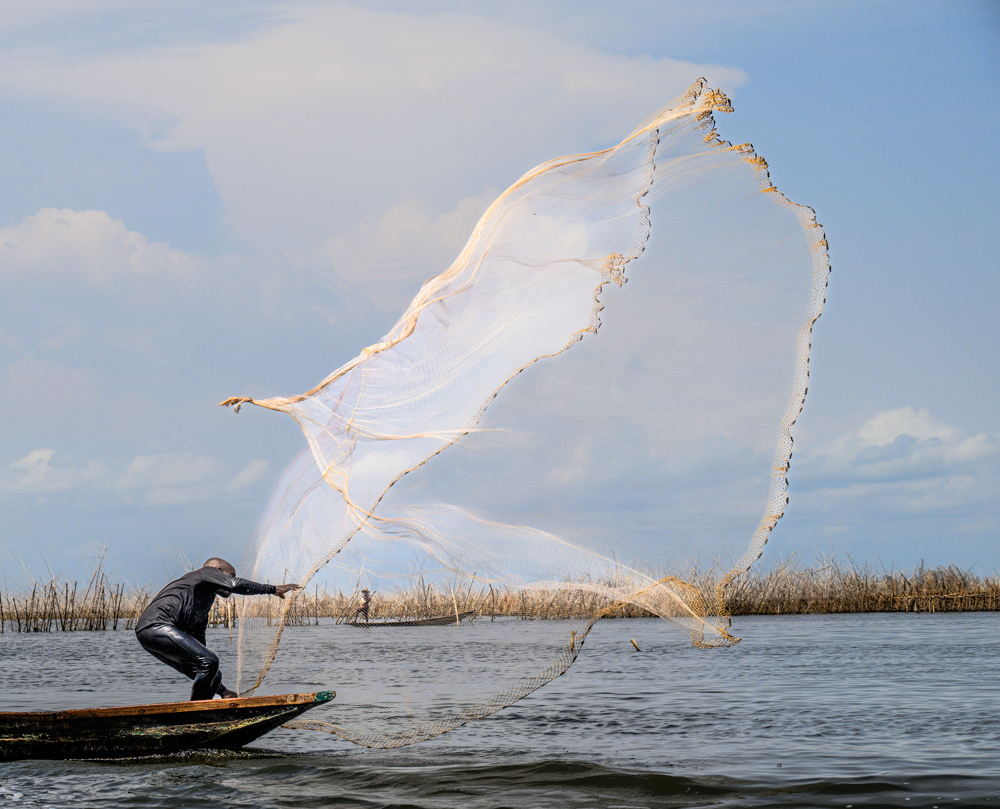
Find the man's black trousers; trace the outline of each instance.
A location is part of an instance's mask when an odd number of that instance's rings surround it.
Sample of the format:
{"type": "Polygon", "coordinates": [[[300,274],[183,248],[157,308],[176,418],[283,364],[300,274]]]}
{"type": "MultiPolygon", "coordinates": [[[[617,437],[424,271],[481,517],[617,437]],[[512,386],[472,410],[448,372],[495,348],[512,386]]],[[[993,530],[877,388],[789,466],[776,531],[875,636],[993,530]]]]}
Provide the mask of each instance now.
{"type": "Polygon", "coordinates": [[[193,637],[173,626],[163,625],[155,625],[144,628],[136,633],[138,641],[150,654],[193,680],[191,700],[207,700],[222,692],[221,674],[219,670],[219,659],[212,651],[193,637]]]}

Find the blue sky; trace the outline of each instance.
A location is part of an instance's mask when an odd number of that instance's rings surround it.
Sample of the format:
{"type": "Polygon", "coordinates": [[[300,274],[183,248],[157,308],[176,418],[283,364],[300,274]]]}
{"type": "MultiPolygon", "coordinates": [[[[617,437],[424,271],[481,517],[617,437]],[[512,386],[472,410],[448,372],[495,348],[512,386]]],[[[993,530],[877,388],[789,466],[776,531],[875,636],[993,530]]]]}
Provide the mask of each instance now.
{"type": "Polygon", "coordinates": [[[0,565],[14,581],[21,566],[81,577],[104,545],[113,575],[146,584],[190,560],[220,553],[238,560],[280,471],[304,444],[292,421],[251,408],[236,418],[215,404],[230,395],[271,396],[302,392],[385,333],[423,280],[447,267],[492,199],[526,170],[551,157],[609,146],[702,74],[730,95],[737,112],[718,121],[723,138],[752,144],[770,163],[772,180],[791,200],[814,207],[828,235],[833,266],[826,311],[815,327],[810,393],[795,432],[788,509],[769,542],[765,558],[833,552],[904,567],[921,561],[1000,570],[1000,444],[996,238],[1000,163],[994,143],[1000,127],[1000,10],[991,2],[625,2],[423,3],[133,2],[52,0],[6,9],[0,40],[0,528],[0,565]]]}

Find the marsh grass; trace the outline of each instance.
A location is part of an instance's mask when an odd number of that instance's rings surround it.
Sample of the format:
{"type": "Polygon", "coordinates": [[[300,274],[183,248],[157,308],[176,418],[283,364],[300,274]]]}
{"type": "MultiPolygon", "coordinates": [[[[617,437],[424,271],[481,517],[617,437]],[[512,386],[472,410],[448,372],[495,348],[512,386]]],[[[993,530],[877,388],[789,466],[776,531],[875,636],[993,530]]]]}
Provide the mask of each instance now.
{"type": "Polygon", "coordinates": [[[0,631],[32,632],[115,630],[119,628],[132,628],[149,598],[147,590],[130,588],[123,583],[112,583],[99,566],[85,588],[81,590],[77,582],[68,583],[53,577],[49,582],[29,581],[30,591],[26,586],[19,592],[0,592],[0,631]]]}
{"type": "MultiPolygon", "coordinates": [[[[458,616],[472,611],[480,620],[501,617],[531,619],[591,618],[603,609],[609,617],[643,617],[651,614],[633,604],[617,603],[604,596],[587,590],[543,589],[526,591],[456,582],[452,586],[438,587],[419,576],[410,589],[375,593],[370,605],[368,621],[405,620],[442,616],[458,616]]],[[[343,624],[354,619],[363,601],[358,593],[328,592],[308,589],[297,596],[290,608],[286,623],[292,625],[318,624],[322,618],[343,624]]],[[[244,615],[249,618],[266,619],[269,625],[277,620],[283,605],[274,599],[248,598],[243,605],[244,615]]],[[[223,610],[232,610],[227,604],[223,610]]]]}
{"type": "MultiPolygon", "coordinates": [[[[727,587],[725,605],[731,616],[823,613],[1000,611],[1000,576],[981,576],[954,566],[932,568],[922,565],[909,571],[880,569],[851,560],[827,559],[814,566],[780,565],[752,570],[727,587]]],[[[609,618],[647,617],[652,614],[635,605],[611,602],[607,597],[585,589],[517,590],[476,585],[437,587],[419,577],[410,589],[376,594],[370,605],[369,620],[401,620],[473,612],[481,621],[496,618],[547,619],[590,618],[602,611],[609,618]]],[[[46,583],[30,581],[20,592],[0,592],[0,631],[37,632],[132,629],[151,596],[150,587],[136,588],[110,582],[99,566],[85,588],[54,578],[46,583]]],[[[358,593],[330,593],[315,587],[302,590],[290,604],[286,623],[295,626],[318,625],[321,621],[341,623],[352,619],[361,603],[358,593]]],[[[278,599],[255,597],[244,601],[245,616],[276,622],[284,605],[278,599]]],[[[232,628],[238,623],[235,599],[216,599],[209,625],[232,628]]],[[[710,573],[695,571],[684,578],[713,603],[717,578],[710,573]]]]}
{"type": "Polygon", "coordinates": [[[879,568],[849,560],[825,559],[817,566],[801,567],[788,564],[760,570],[755,569],[736,580],[727,590],[726,603],[731,615],[771,615],[784,614],[890,612],[952,612],[1000,610],[1000,576],[981,576],[955,566],[930,568],[923,564],[909,571],[879,568]]]}

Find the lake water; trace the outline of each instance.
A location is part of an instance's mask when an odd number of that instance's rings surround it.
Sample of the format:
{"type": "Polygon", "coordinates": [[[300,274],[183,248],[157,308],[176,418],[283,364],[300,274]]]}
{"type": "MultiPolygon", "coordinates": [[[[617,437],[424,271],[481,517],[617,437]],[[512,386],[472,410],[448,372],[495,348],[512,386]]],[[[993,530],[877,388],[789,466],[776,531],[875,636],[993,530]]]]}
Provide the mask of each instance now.
{"type": "MultiPolygon", "coordinates": [[[[0,762],[0,806],[39,807],[539,807],[899,807],[1000,806],[1000,613],[757,617],[734,619],[734,630],[744,641],[731,649],[697,650],[683,633],[656,619],[600,622],[569,672],[501,713],[415,746],[391,751],[364,750],[319,732],[279,730],[260,739],[249,753],[180,756],[120,762],[0,762]]],[[[185,699],[188,682],[140,650],[131,631],[34,635],[0,634],[0,710],[33,710],[185,699]]],[[[209,637],[231,671],[231,644],[223,631],[209,637]]]]}

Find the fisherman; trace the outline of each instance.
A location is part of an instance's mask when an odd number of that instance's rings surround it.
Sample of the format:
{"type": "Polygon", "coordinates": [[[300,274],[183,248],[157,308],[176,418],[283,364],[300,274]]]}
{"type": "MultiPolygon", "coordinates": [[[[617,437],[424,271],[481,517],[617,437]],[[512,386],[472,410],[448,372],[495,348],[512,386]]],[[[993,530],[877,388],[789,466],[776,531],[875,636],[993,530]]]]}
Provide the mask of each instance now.
{"type": "Polygon", "coordinates": [[[366,587],[361,591],[363,599],[363,603],[356,611],[350,623],[357,623],[359,617],[363,617],[365,622],[368,624],[371,599],[371,593],[366,587]]]}
{"type": "Polygon", "coordinates": [[[136,636],[143,648],[155,657],[193,680],[191,700],[210,700],[217,694],[223,698],[234,698],[239,694],[223,686],[218,657],[204,645],[209,612],[217,595],[227,599],[232,593],[243,595],[273,594],[283,599],[287,593],[300,587],[296,584],[269,585],[238,578],[232,564],[220,558],[211,558],[198,570],[193,571],[166,585],[145,608],[136,625],[136,636]]]}

